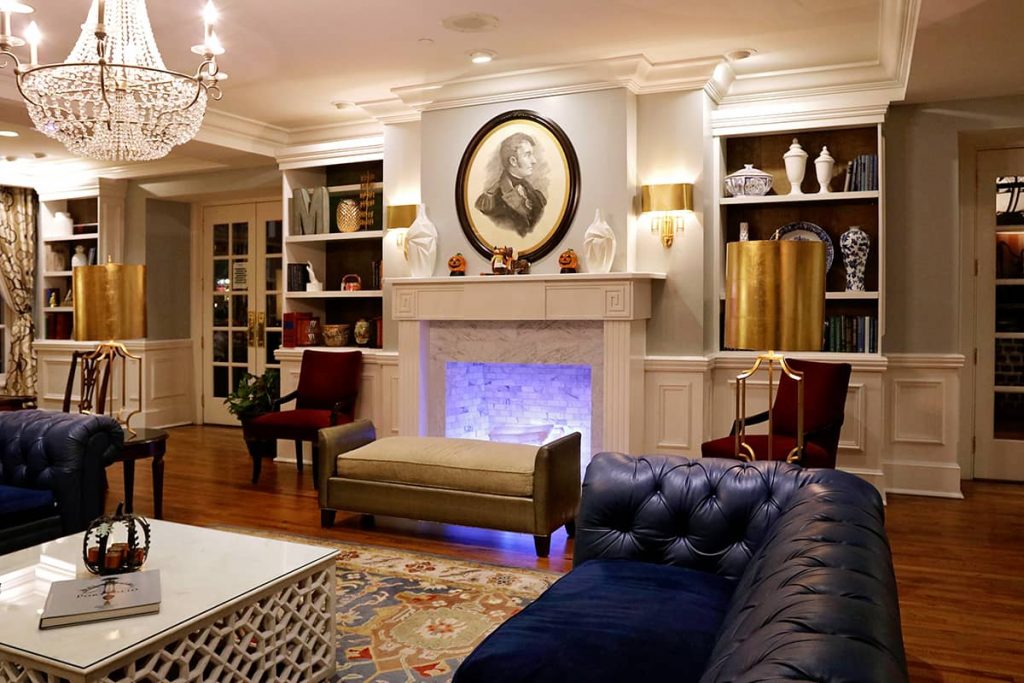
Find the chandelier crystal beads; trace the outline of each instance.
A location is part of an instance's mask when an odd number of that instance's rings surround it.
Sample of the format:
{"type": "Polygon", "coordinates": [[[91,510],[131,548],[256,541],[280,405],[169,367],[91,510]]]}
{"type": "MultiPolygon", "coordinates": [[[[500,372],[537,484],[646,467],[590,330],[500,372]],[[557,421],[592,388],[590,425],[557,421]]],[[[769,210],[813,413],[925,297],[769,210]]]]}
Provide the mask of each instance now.
{"type": "Polygon", "coordinates": [[[31,14],[32,7],[12,0],[0,0],[0,67],[13,60],[18,89],[26,101],[29,115],[40,132],[63,143],[73,153],[94,159],[113,161],[137,161],[158,159],[196,135],[202,123],[209,99],[221,99],[220,81],[226,78],[217,65],[216,56],[224,52],[212,27],[217,16],[211,2],[203,12],[205,28],[203,44],[191,48],[204,59],[192,76],[166,69],[150,25],[145,0],[94,0],[75,46],[63,63],[38,64],[39,31],[33,21],[24,32],[25,41],[11,34],[11,14],[31,14]],[[21,62],[12,50],[28,42],[30,46],[30,63],[21,62]]]}

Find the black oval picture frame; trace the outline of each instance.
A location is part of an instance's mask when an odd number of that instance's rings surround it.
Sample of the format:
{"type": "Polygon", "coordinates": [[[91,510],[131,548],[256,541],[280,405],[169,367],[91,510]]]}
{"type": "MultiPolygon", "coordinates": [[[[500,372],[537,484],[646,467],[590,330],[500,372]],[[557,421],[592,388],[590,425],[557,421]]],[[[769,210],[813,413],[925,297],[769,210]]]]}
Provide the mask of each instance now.
{"type": "Polygon", "coordinates": [[[480,254],[489,259],[496,247],[512,246],[521,258],[534,262],[551,253],[566,235],[577,210],[580,188],[580,172],[578,158],[569,138],[558,124],[533,110],[512,110],[496,116],[483,125],[472,138],[463,154],[457,173],[455,192],[457,213],[462,229],[470,243],[480,254]]]}

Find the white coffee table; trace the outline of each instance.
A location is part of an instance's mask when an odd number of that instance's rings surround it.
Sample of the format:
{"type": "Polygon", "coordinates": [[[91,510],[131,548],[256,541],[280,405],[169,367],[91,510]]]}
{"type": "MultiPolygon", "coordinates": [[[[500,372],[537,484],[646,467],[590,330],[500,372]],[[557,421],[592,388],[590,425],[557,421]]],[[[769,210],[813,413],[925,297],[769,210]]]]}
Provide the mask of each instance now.
{"type": "Polygon", "coordinates": [[[160,613],[39,631],[38,620],[52,581],[87,577],[81,557],[82,533],[0,557],[0,681],[57,681],[119,683],[144,680],[209,681],[321,681],[334,675],[336,668],[335,595],[335,550],[152,520],[152,549],[145,568],[161,570],[162,599],[160,613]]]}

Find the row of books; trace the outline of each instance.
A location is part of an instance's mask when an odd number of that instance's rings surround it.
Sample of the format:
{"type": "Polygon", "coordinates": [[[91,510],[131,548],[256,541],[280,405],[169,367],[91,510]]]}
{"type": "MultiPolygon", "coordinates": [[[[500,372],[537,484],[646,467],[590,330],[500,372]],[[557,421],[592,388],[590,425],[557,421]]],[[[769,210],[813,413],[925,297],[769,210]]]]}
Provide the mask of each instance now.
{"type": "Polygon", "coordinates": [[[878,157],[874,154],[861,154],[849,163],[844,187],[844,191],[877,191],[879,187],[878,166],[878,157]]]}
{"type": "Polygon", "coordinates": [[[825,319],[825,339],[823,351],[832,352],[838,352],[877,353],[877,341],[878,333],[876,316],[866,315],[859,316],[849,315],[834,315],[825,319]]]}

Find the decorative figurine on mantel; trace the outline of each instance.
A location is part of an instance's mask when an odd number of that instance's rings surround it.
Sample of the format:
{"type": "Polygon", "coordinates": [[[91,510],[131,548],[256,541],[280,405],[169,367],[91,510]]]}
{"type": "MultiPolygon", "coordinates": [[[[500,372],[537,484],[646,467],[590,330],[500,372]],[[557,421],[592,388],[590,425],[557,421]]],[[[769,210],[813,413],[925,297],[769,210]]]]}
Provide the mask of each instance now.
{"type": "Polygon", "coordinates": [[[513,264],[515,260],[514,250],[510,247],[494,247],[491,263],[492,274],[497,275],[508,275],[513,273],[513,264]]]}
{"type": "Polygon", "coordinates": [[[512,265],[513,274],[518,275],[522,275],[529,274],[530,270],[530,262],[524,258],[516,258],[512,265]]]}
{"type": "Polygon", "coordinates": [[[565,274],[578,272],[578,257],[574,250],[570,248],[560,254],[558,258],[558,263],[560,267],[560,273],[565,274]]]}
{"type": "Polygon", "coordinates": [[[466,275],[467,262],[466,258],[459,252],[448,259],[449,277],[460,277],[466,275]]]}

